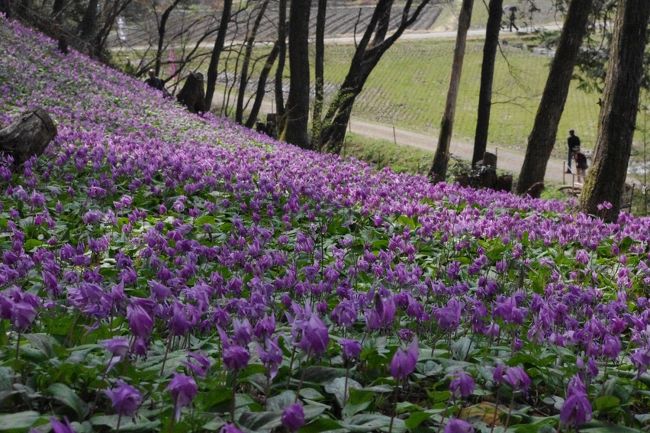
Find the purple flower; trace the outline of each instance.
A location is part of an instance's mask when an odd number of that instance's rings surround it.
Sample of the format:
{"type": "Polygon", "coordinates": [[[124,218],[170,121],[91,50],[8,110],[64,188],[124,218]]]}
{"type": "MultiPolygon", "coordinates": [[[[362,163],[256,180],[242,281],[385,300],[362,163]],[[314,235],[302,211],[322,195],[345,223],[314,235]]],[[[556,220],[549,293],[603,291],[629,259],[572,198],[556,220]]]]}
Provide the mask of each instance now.
{"type": "Polygon", "coordinates": [[[576,427],[590,420],[592,415],[592,408],[588,398],[585,385],[577,375],[571,379],[567,388],[567,395],[560,413],[560,419],[563,424],[576,427]]]}
{"type": "Polygon", "coordinates": [[[167,388],[171,395],[174,402],[174,417],[177,422],[180,418],[181,409],[191,403],[198,391],[197,385],[193,378],[186,375],[175,373],[167,388]]]}
{"type": "Polygon", "coordinates": [[[205,378],[211,365],[210,359],[201,353],[194,352],[190,352],[188,355],[188,360],[184,362],[184,365],[196,375],[200,377],[205,378]]]}
{"type": "Polygon", "coordinates": [[[309,354],[317,356],[322,354],[326,351],[329,340],[328,328],[322,321],[320,318],[312,314],[308,321],[302,323],[302,338],[299,345],[303,350],[309,354]]]}
{"type": "Polygon", "coordinates": [[[222,355],[223,361],[227,368],[233,371],[237,371],[247,367],[250,356],[248,352],[245,348],[238,345],[229,345],[224,348],[222,355]]]}
{"type": "Polygon", "coordinates": [[[220,433],[242,433],[242,431],[237,428],[234,424],[229,423],[227,424],[226,424],[221,428],[220,433]]]}
{"type": "Polygon", "coordinates": [[[503,380],[515,391],[527,391],[531,385],[531,381],[529,377],[526,373],[524,369],[520,367],[510,367],[506,369],[505,374],[503,380]]]}
{"type": "Polygon", "coordinates": [[[474,391],[475,385],[473,378],[465,372],[460,371],[455,373],[454,377],[450,383],[449,388],[452,393],[454,397],[459,398],[457,397],[465,398],[469,397],[474,391]]]}
{"type": "Polygon", "coordinates": [[[147,312],[139,305],[136,304],[127,306],[127,317],[131,330],[134,335],[145,339],[149,337],[153,328],[153,320],[147,312]]]}
{"type": "Polygon", "coordinates": [[[436,309],[433,314],[437,321],[439,326],[445,331],[449,332],[455,330],[459,326],[461,317],[462,305],[457,299],[451,299],[445,307],[439,308],[436,309]]]}
{"type": "Polygon", "coordinates": [[[63,422],[58,421],[56,418],[52,417],[51,419],[50,417],[50,422],[52,429],[54,433],[76,433],[76,432],[72,427],[66,417],[63,422]]]}
{"type": "Polygon", "coordinates": [[[282,363],[283,357],[282,351],[277,342],[277,337],[266,339],[262,347],[261,343],[258,347],[258,353],[263,365],[267,369],[268,375],[272,380],[275,377],[279,369],[280,364],[282,363]]]}
{"type": "Polygon", "coordinates": [[[340,341],[341,349],[342,347],[343,359],[346,361],[350,361],[358,359],[361,351],[361,344],[359,341],[350,339],[341,339],[340,341]]]}
{"type": "Polygon", "coordinates": [[[348,300],[343,300],[335,307],[331,313],[331,317],[332,321],[338,325],[346,328],[350,327],[354,324],[357,319],[357,314],[358,314],[353,302],[348,300]]]}
{"type": "Polygon", "coordinates": [[[286,407],[283,412],[281,419],[282,423],[290,432],[294,432],[304,425],[305,419],[303,408],[300,403],[295,403],[286,407]]]}
{"type": "Polygon", "coordinates": [[[444,430],[444,433],[473,433],[474,431],[473,427],[470,424],[463,420],[452,418],[447,423],[444,430]]]}
{"type": "Polygon", "coordinates": [[[141,403],[142,399],[140,392],[135,388],[129,385],[123,381],[119,380],[114,388],[105,391],[105,393],[111,400],[113,408],[118,415],[123,416],[133,416],[137,410],[141,403]]]}
{"type": "Polygon", "coordinates": [[[35,319],[37,314],[37,312],[35,308],[31,303],[21,301],[13,303],[12,320],[13,325],[18,329],[22,331],[27,329],[32,323],[35,319]]]}
{"type": "Polygon", "coordinates": [[[102,341],[102,346],[114,356],[119,357],[123,357],[128,353],[129,349],[129,343],[127,339],[122,337],[117,337],[102,341]]]}
{"type": "Polygon", "coordinates": [[[390,366],[391,375],[397,380],[402,381],[406,380],[411,373],[415,370],[419,354],[419,349],[417,340],[414,340],[406,350],[398,348],[393,357],[390,366]]]}

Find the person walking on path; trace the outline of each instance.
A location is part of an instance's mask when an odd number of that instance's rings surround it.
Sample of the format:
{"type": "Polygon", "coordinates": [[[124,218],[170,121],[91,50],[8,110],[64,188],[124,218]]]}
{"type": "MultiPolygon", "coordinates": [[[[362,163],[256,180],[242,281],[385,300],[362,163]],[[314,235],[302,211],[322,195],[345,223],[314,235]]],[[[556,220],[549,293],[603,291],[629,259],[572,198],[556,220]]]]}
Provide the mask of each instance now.
{"type": "Polygon", "coordinates": [[[576,178],[576,182],[580,183],[584,182],[585,177],[588,166],[586,155],[583,154],[579,149],[573,153],[576,164],[577,173],[576,178]]]}
{"type": "Polygon", "coordinates": [[[572,162],[574,153],[580,150],[581,143],[579,137],[576,135],[574,130],[569,130],[569,136],[567,140],[568,150],[568,163],[567,174],[571,174],[572,162]]]}
{"type": "Polygon", "coordinates": [[[517,9],[513,7],[510,8],[509,21],[509,31],[512,32],[513,27],[515,28],[518,33],[519,29],[515,23],[516,19],[516,11],[517,9]]]}

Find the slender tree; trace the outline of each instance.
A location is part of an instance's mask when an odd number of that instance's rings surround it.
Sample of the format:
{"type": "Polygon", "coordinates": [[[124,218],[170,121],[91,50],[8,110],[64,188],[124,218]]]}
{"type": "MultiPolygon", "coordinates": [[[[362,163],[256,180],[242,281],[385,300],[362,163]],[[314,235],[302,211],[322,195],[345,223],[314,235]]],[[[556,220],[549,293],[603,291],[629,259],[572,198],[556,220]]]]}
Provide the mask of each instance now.
{"type": "MultiPolygon", "coordinates": [[[[157,30],[158,34],[158,38],[156,54],[155,59],[155,64],[154,68],[156,76],[159,76],[161,71],[161,64],[167,23],[172,12],[178,5],[182,0],[173,0],[171,4],[164,10],[158,21],[158,28],[157,30]]],[[[158,18],[157,11],[156,12],[156,18],[158,18]]]]}
{"type": "Polygon", "coordinates": [[[244,102],[246,90],[249,79],[249,69],[255,41],[259,28],[267,8],[269,0],[263,0],[260,4],[259,10],[252,27],[248,33],[244,44],[245,48],[240,77],[239,86],[237,97],[235,120],[239,123],[243,123],[244,102]]]}
{"type": "Polygon", "coordinates": [[[370,21],[362,37],[357,46],[347,74],[337,93],[329,107],[323,121],[323,126],[320,139],[320,148],[333,153],[339,153],[342,149],[353,106],[356,98],[361,92],[369,76],[387,50],[396,42],[406,29],[416,22],[421,13],[431,0],[421,0],[415,10],[411,11],[413,0],[406,0],[403,7],[400,21],[396,29],[389,35],[378,38],[376,32],[382,33],[380,23],[393,6],[393,0],[379,0],[375,8],[370,21]]]}
{"type": "Polygon", "coordinates": [[[650,13],[650,0],[620,0],[614,26],[614,32],[607,71],[602,108],[600,113],[599,130],[594,160],[592,167],[588,174],[580,201],[582,210],[591,214],[600,214],[608,221],[615,221],[619,214],[621,197],[623,193],[635,127],[643,68],[644,53],[647,37],[647,30],[650,13]],[[612,208],[599,211],[598,205],[604,202],[612,203],[612,208]]]}
{"type": "Polygon", "coordinates": [[[442,118],[438,142],[432,165],[428,175],[433,182],[440,182],[445,180],[447,172],[449,158],[450,154],[449,150],[452,136],[456,105],[465,51],[467,33],[470,25],[473,5],[473,0],[463,0],[458,20],[458,27],[450,80],[445,107],[445,111],[442,118]]]}
{"type": "Polygon", "coordinates": [[[325,46],[324,42],[326,18],[327,0],[318,0],[316,24],[315,57],[315,90],[314,105],[312,119],[312,140],[314,140],[313,147],[317,147],[318,142],[321,129],[322,115],[322,111],[324,99],[324,64],[325,46]]]}
{"type": "Polygon", "coordinates": [[[274,89],[276,106],[277,122],[278,131],[282,131],[284,128],[284,100],[283,77],[285,68],[286,52],[287,26],[286,18],[287,0],[279,0],[278,7],[278,63],[275,74],[274,81],[274,89]]]}
{"type": "Polygon", "coordinates": [[[488,19],[486,27],[486,33],[483,50],[483,55],[481,73],[481,82],[480,86],[476,129],[475,134],[472,164],[476,164],[478,161],[482,160],[487,147],[488,134],[492,101],[492,91],[494,76],[495,62],[499,40],[499,36],[503,11],[503,0],[490,0],[488,7],[488,19]]]}
{"type": "Polygon", "coordinates": [[[292,0],[290,8],[289,44],[290,88],[286,106],[286,122],[282,136],[286,142],[305,148],[310,146],[307,130],[308,125],[310,86],[309,50],[308,42],[311,0],[292,0]]]}
{"type": "Polygon", "coordinates": [[[266,84],[268,76],[279,53],[279,43],[277,40],[266,60],[265,64],[260,74],[253,104],[248,119],[244,125],[251,128],[255,125],[266,91],[266,84]]]}
{"type": "Polygon", "coordinates": [[[587,30],[588,19],[592,8],[592,0],[571,0],[555,55],[553,59],[548,77],[536,115],[533,128],[529,137],[525,157],[520,174],[517,189],[518,194],[525,194],[535,184],[544,181],[547,164],[556,140],[558,126],[563,112],[579,50],[587,30]]]}
{"type": "Polygon", "coordinates": [[[212,103],[217,81],[219,59],[224,47],[229,23],[231,18],[233,0],[224,0],[222,13],[218,30],[212,50],[207,72],[206,85],[205,106],[209,111],[212,106],[212,103]]]}
{"type": "Polygon", "coordinates": [[[82,21],[80,25],[79,32],[81,37],[85,39],[90,39],[92,36],[97,26],[97,21],[98,15],[97,11],[99,4],[98,0],[89,0],[88,4],[85,10],[82,21]]]}

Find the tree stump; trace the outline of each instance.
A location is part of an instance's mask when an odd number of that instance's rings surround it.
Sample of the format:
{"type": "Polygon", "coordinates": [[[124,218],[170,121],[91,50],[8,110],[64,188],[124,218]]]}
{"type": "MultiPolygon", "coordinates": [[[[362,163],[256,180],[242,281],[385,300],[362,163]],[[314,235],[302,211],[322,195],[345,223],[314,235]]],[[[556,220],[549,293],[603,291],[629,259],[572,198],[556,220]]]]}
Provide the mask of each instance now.
{"type": "Polygon", "coordinates": [[[35,110],[24,113],[20,118],[5,128],[0,130],[0,152],[4,152],[10,154],[14,159],[14,163],[18,165],[22,164],[33,156],[40,156],[50,142],[57,134],[57,129],[53,121],[47,112],[40,107],[35,110]]]}
{"type": "Polygon", "coordinates": [[[193,113],[202,113],[206,111],[205,104],[205,96],[203,75],[200,73],[190,73],[187,78],[182,89],[177,96],[177,101],[187,107],[188,110],[193,113]]]}

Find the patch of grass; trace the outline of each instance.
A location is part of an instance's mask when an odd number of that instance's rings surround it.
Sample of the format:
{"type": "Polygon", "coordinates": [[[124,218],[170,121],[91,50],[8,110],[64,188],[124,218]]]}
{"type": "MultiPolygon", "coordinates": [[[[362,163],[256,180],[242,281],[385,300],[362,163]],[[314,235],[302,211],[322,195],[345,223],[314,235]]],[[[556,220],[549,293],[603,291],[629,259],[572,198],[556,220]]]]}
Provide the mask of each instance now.
{"type": "Polygon", "coordinates": [[[433,158],[433,152],[406,146],[397,145],[392,142],[385,140],[370,139],[353,133],[347,133],[346,138],[343,156],[353,157],[373,164],[380,169],[386,167],[390,168],[397,172],[404,172],[414,174],[426,174],[430,168],[433,158]]]}
{"type": "MultiPolygon", "coordinates": [[[[362,118],[424,132],[435,133],[442,116],[450,72],[454,40],[429,40],[425,41],[399,41],[388,51],[371,75],[362,93],[355,104],[354,115],[362,118]]],[[[551,58],[535,55],[510,43],[497,58],[489,143],[493,145],[524,149],[547,76],[551,58]]],[[[477,40],[468,41],[455,121],[454,134],[456,139],[471,141],[474,135],[480,80],[483,41],[477,40]]],[[[585,148],[592,148],[595,139],[599,106],[597,95],[581,92],[573,83],[559,128],[558,147],[561,154],[564,150],[564,135],[570,129],[575,129],[582,139],[585,148]]],[[[326,52],[326,80],[331,83],[340,83],[344,77],[354,48],[349,46],[330,46],[326,52]]]]}

